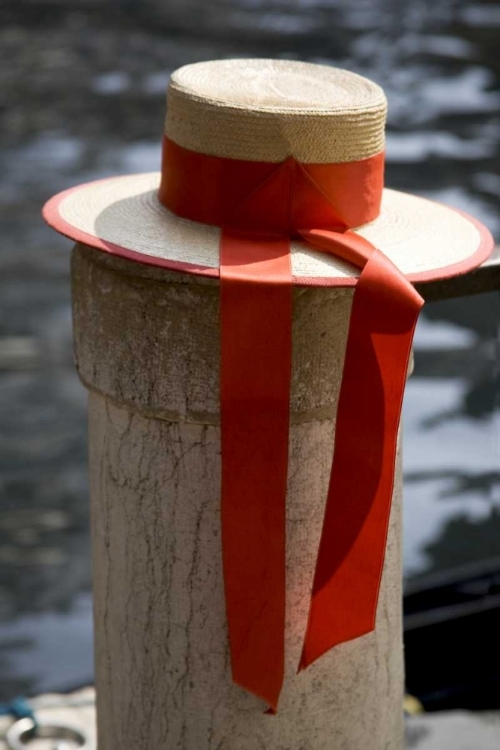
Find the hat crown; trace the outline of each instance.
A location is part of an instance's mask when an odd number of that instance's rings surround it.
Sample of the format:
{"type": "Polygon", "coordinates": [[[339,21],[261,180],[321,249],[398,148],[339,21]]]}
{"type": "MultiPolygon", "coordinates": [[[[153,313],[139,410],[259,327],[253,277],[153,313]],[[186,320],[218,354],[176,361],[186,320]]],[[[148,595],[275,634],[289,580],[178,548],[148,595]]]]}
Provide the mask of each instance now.
{"type": "Polygon", "coordinates": [[[165,132],[169,138],[184,148],[213,156],[254,161],[279,162],[291,156],[305,163],[339,163],[365,159],[384,151],[387,103],[383,90],[376,84],[361,76],[339,68],[287,60],[235,59],[200,63],[182,67],[173,73],[169,87],[165,132]]]}

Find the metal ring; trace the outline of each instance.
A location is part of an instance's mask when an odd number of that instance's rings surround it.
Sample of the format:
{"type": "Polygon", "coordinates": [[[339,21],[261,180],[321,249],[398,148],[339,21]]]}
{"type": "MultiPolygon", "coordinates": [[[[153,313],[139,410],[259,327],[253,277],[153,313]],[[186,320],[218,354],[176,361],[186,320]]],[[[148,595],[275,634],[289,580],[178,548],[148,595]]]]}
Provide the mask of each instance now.
{"type": "MultiPolygon", "coordinates": [[[[64,741],[68,741],[80,748],[91,748],[84,733],[77,728],[62,725],[52,724],[36,724],[32,719],[24,718],[14,723],[9,729],[6,734],[6,739],[9,750],[25,750],[31,740],[41,738],[48,739],[52,739],[56,741],[62,740],[60,747],[66,749],[64,741]]],[[[59,747],[58,741],[55,746],[55,750],[59,747]]]]}

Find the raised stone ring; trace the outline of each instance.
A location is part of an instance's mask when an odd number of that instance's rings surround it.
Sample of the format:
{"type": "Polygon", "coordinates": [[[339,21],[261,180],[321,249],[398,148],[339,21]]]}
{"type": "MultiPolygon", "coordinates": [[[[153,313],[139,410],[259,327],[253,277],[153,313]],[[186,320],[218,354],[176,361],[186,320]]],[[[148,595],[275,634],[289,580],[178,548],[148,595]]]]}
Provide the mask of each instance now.
{"type": "Polygon", "coordinates": [[[78,729],[67,726],[55,724],[35,724],[31,718],[24,718],[14,723],[7,732],[6,739],[9,750],[23,750],[30,746],[32,740],[43,739],[47,739],[54,740],[53,750],[72,750],[75,748],[84,748],[90,750],[90,746],[84,733],[78,729]]]}

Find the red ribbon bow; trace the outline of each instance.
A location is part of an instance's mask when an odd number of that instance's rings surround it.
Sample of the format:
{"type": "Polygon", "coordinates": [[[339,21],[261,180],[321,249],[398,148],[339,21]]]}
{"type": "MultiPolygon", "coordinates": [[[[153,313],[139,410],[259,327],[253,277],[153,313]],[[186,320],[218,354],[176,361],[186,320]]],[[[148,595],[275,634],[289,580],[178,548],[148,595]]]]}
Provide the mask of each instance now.
{"type": "Polygon", "coordinates": [[[284,677],[285,585],[285,526],[291,357],[292,305],[291,238],[300,238],[313,248],[339,257],[362,269],[354,294],[337,414],[335,448],[300,669],[304,669],[333,646],[374,630],[394,479],[396,447],[401,408],[414,329],[423,300],[399,270],[378,249],[349,229],[373,220],[379,213],[383,182],[383,153],[362,161],[336,164],[303,164],[291,158],[280,164],[233,160],[191,152],[165,138],[160,201],[173,212],[189,219],[220,226],[221,344],[222,554],[233,681],[265,700],[275,712],[284,677]]]}

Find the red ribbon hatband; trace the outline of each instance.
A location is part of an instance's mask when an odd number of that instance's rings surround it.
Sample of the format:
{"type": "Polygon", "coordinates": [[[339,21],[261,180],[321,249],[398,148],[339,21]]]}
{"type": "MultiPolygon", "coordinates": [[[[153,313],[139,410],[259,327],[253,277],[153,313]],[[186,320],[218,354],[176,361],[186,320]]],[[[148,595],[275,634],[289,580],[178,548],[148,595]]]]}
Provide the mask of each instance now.
{"type": "Polygon", "coordinates": [[[299,238],[316,250],[335,255],[362,269],[355,289],[337,413],[335,447],[300,669],[306,668],[330,648],[374,630],[394,480],[397,434],[414,329],[423,300],[411,284],[384,254],[350,229],[373,220],[379,215],[383,183],[384,153],[359,161],[334,164],[301,163],[292,158],[278,164],[220,158],[186,150],[165,137],[159,199],[170,211],[188,219],[221,227],[220,252],[221,352],[221,512],[224,583],[233,680],[276,709],[284,677],[285,587],[285,527],[292,336],[292,282],[290,239],[299,238]]]}

